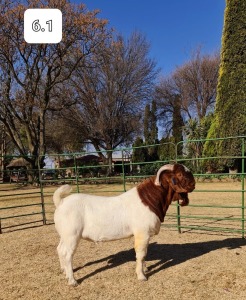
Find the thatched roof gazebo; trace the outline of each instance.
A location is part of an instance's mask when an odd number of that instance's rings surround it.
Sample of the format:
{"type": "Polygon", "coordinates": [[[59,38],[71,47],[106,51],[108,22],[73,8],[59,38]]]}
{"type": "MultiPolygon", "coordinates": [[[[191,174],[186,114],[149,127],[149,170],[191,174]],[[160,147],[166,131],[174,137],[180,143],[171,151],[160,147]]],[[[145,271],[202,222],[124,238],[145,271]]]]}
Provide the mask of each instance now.
{"type": "Polygon", "coordinates": [[[22,156],[21,158],[17,158],[12,160],[6,167],[6,168],[10,170],[17,169],[15,170],[22,169],[27,169],[27,167],[29,164],[22,156]]]}

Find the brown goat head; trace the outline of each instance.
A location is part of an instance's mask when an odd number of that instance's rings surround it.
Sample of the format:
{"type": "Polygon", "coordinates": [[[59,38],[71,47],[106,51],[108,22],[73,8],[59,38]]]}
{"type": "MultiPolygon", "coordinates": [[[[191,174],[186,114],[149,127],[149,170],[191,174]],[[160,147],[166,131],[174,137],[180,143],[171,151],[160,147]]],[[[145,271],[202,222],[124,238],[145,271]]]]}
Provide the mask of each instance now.
{"type": "Polygon", "coordinates": [[[194,177],[192,173],[188,168],[181,164],[168,164],[160,168],[156,176],[155,181],[155,185],[158,186],[162,186],[166,188],[168,184],[172,189],[174,192],[172,199],[172,201],[175,201],[182,200],[179,205],[183,206],[188,205],[189,201],[188,197],[188,193],[192,192],[195,188],[195,181],[194,177]]]}

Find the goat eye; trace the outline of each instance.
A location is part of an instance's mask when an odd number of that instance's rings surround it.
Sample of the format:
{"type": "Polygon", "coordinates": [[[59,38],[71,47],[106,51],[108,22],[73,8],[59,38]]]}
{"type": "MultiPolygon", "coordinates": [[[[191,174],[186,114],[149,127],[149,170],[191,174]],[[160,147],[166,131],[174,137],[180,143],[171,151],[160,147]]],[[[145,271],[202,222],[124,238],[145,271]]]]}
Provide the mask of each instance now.
{"type": "Polygon", "coordinates": [[[177,184],[176,181],[176,179],[174,178],[172,178],[172,182],[175,186],[177,184]]]}

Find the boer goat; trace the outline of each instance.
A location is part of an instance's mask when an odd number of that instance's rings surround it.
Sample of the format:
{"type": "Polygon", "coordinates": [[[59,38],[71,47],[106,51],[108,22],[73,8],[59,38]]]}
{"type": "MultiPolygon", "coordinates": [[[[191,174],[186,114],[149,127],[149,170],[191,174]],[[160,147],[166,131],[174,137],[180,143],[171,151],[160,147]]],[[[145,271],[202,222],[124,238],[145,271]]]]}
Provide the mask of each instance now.
{"type": "Polygon", "coordinates": [[[134,236],[135,242],[134,246],[136,254],[136,272],[139,280],[146,280],[144,273],[144,262],[150,237],[159,233],[161,222],[163,222],[167,210],[171,202],[181,200],[180,205],[188,205],[189,201],[187,193],[192,192],[195,187],[195,181],[191,171],[181,164],[168,164],[160,168],[156,176],[149,178],[145,180],[137,186],[118,196],[108,197],[98,196],[78,193],[69,195],[72,188],[68,185],[61,186],[55,192],[53,196],[53,200],[56,207],[54,218],[56,229],[60,236],[60,242],[57,248],[60,261],[61,269],[65,272],[69,285],[78,285],[73,275],[72,259],[78,243],[81,238],[92,241],[107,241],[120,239],[134,236]]]}

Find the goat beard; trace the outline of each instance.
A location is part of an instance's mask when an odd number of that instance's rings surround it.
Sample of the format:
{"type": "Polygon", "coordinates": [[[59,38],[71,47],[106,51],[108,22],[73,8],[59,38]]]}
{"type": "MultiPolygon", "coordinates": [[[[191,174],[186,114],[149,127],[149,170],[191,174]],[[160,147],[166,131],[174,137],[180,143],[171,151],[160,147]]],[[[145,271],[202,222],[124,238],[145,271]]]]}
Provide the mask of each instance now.
{"type": "Polygon", "coordinates": [[[188,193],[179,193],[175,192],[173,196],[172,201],[178,201],[181,207],[182,206],[187,206],[189,203],[188,193]]]}

